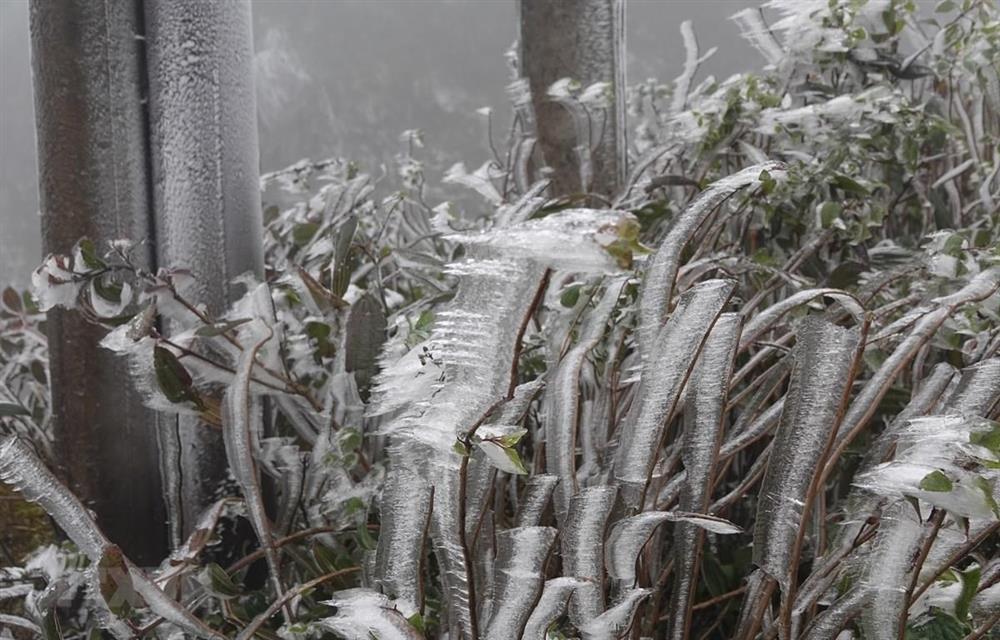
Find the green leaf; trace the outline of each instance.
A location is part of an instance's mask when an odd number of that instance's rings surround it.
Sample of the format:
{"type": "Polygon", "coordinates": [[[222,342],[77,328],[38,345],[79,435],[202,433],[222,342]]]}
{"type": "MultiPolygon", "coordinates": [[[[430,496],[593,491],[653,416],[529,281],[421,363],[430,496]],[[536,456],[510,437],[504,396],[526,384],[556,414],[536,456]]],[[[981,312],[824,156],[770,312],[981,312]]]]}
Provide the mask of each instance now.
{"type": "Polygon", "coordinates": [[[836,202],[828,201],[824,201],[818,208],[819,219],[821,228],[829,228],[837,218],[839,218],[842,212],[842,206],[836,202]]]}
{"type": "Polygon", "coordinates": [[[214,595],[224,600],[228,600],[241,595],[242,591],[238,585],[233,581],[229,575],[222,567],[215,563],[210,563],[205,568],[198,576],[198,581],[208,590],[214,595]]]}
{"type": "MultiPolygon", "coordinates": [[[[107,265],[98,255],[94,243],[88,238],[83,238],[77,243],[77,247],[83,260],[85,266],[91,270],[104,269],[107,265]]],[[[79,268],[80,264],[75,266],[79,268]]]]}
{"type": "Polygon", "coordinates": [[[957,571],[961,584],[961,591],[955,603],[955,615],[958,620],[963,622],[968,619],[970,606],[972,598],[976,595],[980,581],[981,575],[981,571],[980,567],[976,566],[965,571],[957,571]]]}
{"type": "Polygon", "coordinates": [[[953,616],[938,608],[931,607],[929,613],[922,615],[914,622],[910,623],[906,628],[905,640],[962,640],[969,630],[967,626],[963,624],[953,616]]]}
{"type": "Polygon", "coordinates": [[[170,402],[177,403],[192,402],[201,408],[202,403],[193,386],[193,380],[190,374],[171,351],[158,345],[154,349],[154,368],[158,384],[161,390],[170,402]]]}
{"type": "Polygon", "coordinates": [[[29,416],[32,414],[28,410],[19,404],[4,402],[0,402],[0,417],[25,416],[29,416]]]}
{"type": "Polygon", "coordinates": [[[935,470],[926,475],[920,482],[919,486],[921,490],[933,492],[950,492],[953,488],[953,483],[941,470],[935,470]]]}
{"type": "Polygon", "coordinates": [[[956,4],[951,0],[944,0],[936,5],[935,10],[936,13],[945,13],[953,11],[956,9],[956,4]]]}
{"type": "Polygon", "coordinates": [[[528,472],[516,449],[504,447],[504,452],[512,465],[518,470],[516,472],[527,476],[528,472]]]}
{"type": "Polygon", "coordinates": [[[466,445],[460,440],[456,440],[456,441],[453,445],[453,451],[459,455],[465,457],[469,455],[469,451],[466,445]]]}
{"type": "Polygon", "coordinates": [[[319,228],[317,223],[307,222],[294,226],[292,232],[292,238],[294,243],[298,246],[304,246],[314,237],[319,228]]]}
{"type": "Polygon", "coordinates": [[[579,299],[581,287],[580,285],[574,285],[565,289],[560,296],[560,304],[564,307],[571,308],[575,306],[579,299]]]}
{"type": "Polygon", "coordinates": [[[831,185],[843,191],[860,195],[868,195],[868,190],[856,181],[849,177],[841,174],[834,177],[831,181],[831,185]]]}
{"type": "Polygon", "coordinates": [[[993,495],[992,487],[988,481],[982,476],[977,475],[973,477],[972,483],[983,493],[987,505],[996,516],[1000,519],[1000,506],[993,495]]]}

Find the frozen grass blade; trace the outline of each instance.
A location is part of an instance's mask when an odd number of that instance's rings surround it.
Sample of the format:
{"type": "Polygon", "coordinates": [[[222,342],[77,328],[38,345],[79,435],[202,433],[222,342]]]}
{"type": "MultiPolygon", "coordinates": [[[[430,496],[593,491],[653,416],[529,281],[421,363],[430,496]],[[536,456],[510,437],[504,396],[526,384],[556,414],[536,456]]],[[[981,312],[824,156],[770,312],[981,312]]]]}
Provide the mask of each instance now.
{"type": "Polygon", "coordinates": [[[570,598],[569,615],[574,625],[579,628],[602,613],[604,609],[604,537],[607,520],[614,505],[617,493],[613,486],[596,486],[583,489],[572,498],[566,522],[562,528],[562,546],[563,572],[565,576],[585,580],[586,584],[576,588],[570,598]]]}

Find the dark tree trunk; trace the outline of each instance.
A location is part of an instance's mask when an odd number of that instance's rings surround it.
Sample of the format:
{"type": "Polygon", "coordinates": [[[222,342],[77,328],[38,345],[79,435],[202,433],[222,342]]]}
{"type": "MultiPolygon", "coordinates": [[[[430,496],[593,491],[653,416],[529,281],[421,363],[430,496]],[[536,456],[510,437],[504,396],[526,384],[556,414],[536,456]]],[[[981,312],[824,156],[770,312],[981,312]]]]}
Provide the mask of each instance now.
{"type": "MultiPolygon", "coordinates": [[[[262,276],[261,220],[258,150],[250,6],[247,0],[146,0],[145,7],[147,55],[150,92],[149,113],[157,256],[160,266],[190,268],[197,283],[194,294],[213,316],[220,315],[240,294],[230,280],[247,272],[262,276]]],[[[227,477],[227,465],[220,432],[184,416],[163,433],[162,446],[171,465],[165,468],[168,485],[173,488],[171,500],[179,508],[183,524],[178,529],[186,534],[201,511],[216,498],[220,483],[227,477]]]]}
{"type": "MultiPolygon", "coordinates": [[[[43,245],[45,252],[68,253],[79,238],[86,235],[101,247],[114,238],[148,239],[151,228],[145,121],[141,92],[143,74],[140,33],[142,17],[138,1],[95,2],[91,0],[31,0],[30,19],[43,245]]],[[[50,350],[53,423],[57,472],[97,515],[102,528],[139,564],[156,564],[166,551],[165,518],[156,445],[157,415],[142,406],[141,398],[129,383],[126,363],[97,345],[105,331],[87,322],[78,312],[55,309],[48,314],[47,328],[50,350]]],[[[150,255],[139,256],[149,265],[150,255]]]]}
{"type": "Polygon", "coordinates": [[[615,192],[623,182],[625,173],[624,40],[624,0],[519,0],[520,56],[520,72],[529,82],[535,115],[539,150],[546,166],[552,169],[553,190],[558,194],[581,193],[579,145],[588,145],[588,140],[578,134],[573,115],[566,108],[546,97],[549,87],[559,79],[570,78],[586,87],[598,82],[609,82],[613,94],[606,117],[599,116],[591,121],[592,179],[589,191],[607,196],[615,192]]]}

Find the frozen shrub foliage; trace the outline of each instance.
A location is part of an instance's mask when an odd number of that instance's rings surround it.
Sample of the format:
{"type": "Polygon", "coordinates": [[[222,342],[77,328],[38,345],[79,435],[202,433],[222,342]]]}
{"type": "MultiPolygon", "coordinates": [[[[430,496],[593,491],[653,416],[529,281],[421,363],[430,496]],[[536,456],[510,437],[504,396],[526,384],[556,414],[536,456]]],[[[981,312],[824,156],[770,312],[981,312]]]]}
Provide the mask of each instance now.
{"type": "MultiPolygon", "coordinates": [[[[433,200],[425,182],[419,131],[404,132],[394,175],[375,178],[346,160],[305,161],[264,177],[266,270],[264,282],[241,279],[246,295],[220,318],[207,314],[182,264],[151,273],[137,267],[127,242],[100,247],[83,238],[70,256],[49,256],[33,276],[34,296],[5,289],[0,310],[0,481],[49,513],[69,541],[40,549],[0,570],[0,626],[16,634],[79,638],[100,628],[115,637],[468,639],[777,638],[785,640],[982,638],[1000,622],[1000,252],[1000,12],[988,1],[941,2],[932,13],[901,0],[772,1],[732,16],[762,57],[762,71],[721,80],[697,76],[703,59],[692,23],[679,25],[687,56],[674,83],[642,82],[629,90],[630,173],[610,201],[586,192],[553,197],[531,158],[533,119],[523,79],[510,85],[516,115],[506,147],[471,173],[463,164],[447,170],[443,182],[478,199],[475,210],[433,200]],[[188,414],[223,432],[233,483],[159,567],[139,568],[105,537],[86,508],[52,473],[42,310],[65,306],[108,328],[102,344],[130,362],[131,381],[156,411],[188,414]],[[242,525],[257,547],[228,550],[226,533],[242,525]]],[[[560,81],[549,93],[584,125],[605,110],[607,87],[560,81]]]]}

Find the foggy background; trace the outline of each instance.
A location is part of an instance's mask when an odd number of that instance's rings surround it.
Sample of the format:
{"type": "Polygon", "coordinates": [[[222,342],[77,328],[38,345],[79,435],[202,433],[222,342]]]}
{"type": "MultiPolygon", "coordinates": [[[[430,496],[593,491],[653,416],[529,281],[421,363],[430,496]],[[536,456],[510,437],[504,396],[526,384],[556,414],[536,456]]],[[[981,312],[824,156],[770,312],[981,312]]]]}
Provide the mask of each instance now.
{"type": "MultiPolygon", "coordinates": [[[[390,164],[400,147],[399,134],[405,129],[422,129],[426,145],[422,154],[429,183],[435,183],[450,165],[461,160],[475,168],[487,159],[485,119],[475,111],[482,106],[494,107],[494,133],[501,137],[510,121],[505,89],[511,78],[505,54],[516,38],[516,0],[253,0],[261,171],[277,170],[302,158],[348,157],[359,162],[364,170],[378,174],[378,164],[390,164]]],[[[40,255],[27,0],[0,0],[0,284],[26,285],[40,255]]],[[[754,0],[627,0],[627,82],[653,77],[668,81],[680,73],[685,55],[678,30],[681,20],[692,19],[702,52],[715,45],[720,50],[702,66],[696,82],[711,73],[721,78],[764,64],[740,37],[738,27],[727,18],[754,0]]]]}

